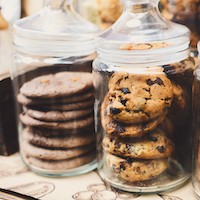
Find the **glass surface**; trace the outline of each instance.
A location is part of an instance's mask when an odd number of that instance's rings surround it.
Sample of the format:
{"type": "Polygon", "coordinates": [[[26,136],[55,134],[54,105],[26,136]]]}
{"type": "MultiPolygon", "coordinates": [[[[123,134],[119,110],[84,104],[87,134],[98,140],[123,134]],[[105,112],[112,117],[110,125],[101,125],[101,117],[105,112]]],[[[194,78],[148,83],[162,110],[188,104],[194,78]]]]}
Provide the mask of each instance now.
{"type": "Polygon", "coordinates": [[[14,65],[12,71],[12,78],[17,101],[19,129],[20,152],[24,162],[36,173],[47,176],[71,176],[85,173],[92,170],[96,167],[96,159],[95,148],[96,140],[94,132],[94,94],[91,70],[92,62],[95,56],[94,37],[97,28],[92,24],[83,20],[74,10],[72,6],[72,1],[62,0],[53,0],[49,1],[45,1],[45,7],[40,11],[34,15],[17,21],[14,25],[14,46],[15,44],[14,65]]]}
{"type": "Polygon", "coordinates": [[[159,13],[157,5],[158,1],[148,0],[129,0],[124,2],[125,8],[124,12],[117,22],[109,29],[98,36],[96,40],[98,56],[93,63],[93,75],[95,90],[95,129],[97,134],[98,154],[98,171],[103,180],[107,183],[115,187],[126,191],[135,192],[154,193],[174,189],[181,185],[190,177],[191,169],[191,134],[192,116],[191,103],[194,63],[193,58],[189,57],[189,31],[186,27],[166,21],[159,13]]]}

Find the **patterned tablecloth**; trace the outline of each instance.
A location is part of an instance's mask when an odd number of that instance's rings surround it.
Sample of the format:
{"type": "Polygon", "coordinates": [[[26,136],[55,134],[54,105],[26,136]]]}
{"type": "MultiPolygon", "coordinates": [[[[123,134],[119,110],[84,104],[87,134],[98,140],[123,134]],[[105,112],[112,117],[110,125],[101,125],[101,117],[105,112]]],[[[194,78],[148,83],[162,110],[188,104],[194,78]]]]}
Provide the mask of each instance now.
{"type": "Polygon", "coordinates": [[[153,194],[143,195],[139,195],[127,193],[120,191],[114,190],[106,187],[98,175],[95,171],[82,175],[72,177],[58,178],[53,178],[45,177],[37,175],[29,170],[27,168],[22,162],[20,158],[19,153],[8,157],[0,156],[0,188],[10,189],[43,200],[130,200],[134,199],[139,200],[196,200],[196,198],[192,186],[191,182],[189,182],[179,189],[169,193],[153,194]]]}

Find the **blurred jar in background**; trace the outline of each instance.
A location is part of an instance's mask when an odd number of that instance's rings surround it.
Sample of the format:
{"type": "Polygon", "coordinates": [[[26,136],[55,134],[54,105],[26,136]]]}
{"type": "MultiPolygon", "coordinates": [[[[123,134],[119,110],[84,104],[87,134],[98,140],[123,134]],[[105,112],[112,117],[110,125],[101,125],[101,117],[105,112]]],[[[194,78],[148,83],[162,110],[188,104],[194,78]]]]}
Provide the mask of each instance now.
{"type": "Polygon", "coordinates": [[[18,138],[17,133],[15,108],[13,91],[9,71],[10,66],[11,68],[12,40],[12,34],[10,28],[10,24],[14,21],[20,17],[21,10],[20,7],[20,0],[11,0],[9,1],[5,0],[1,0],[0,3],[1,10],[0,11],[0,155],[9,155],[16,152],[18,149],[18,138]]]}
{"type": "Polygon", "coordinates": [[[43,1],[41,0],[22,0],[22,17],[28,16],[33,14],[39,10],[43,7],[43,1]]]}
{"type": "Polygon", "coordinates": [[[175,22],[186,25],[191,31],[191,50],[195,53],[197,53],[197,43],[200,39],[200,25],[199,27],[200,19],[200,1],[198,0],[161,0],[161,2],[162,14],[168,19],[175,22]]]}
{"type": "Polygon", "coordinates": [[[80,14],[88,20],[92,21],[92,22],[97,24],[101,29],[105,29],[112,25],[119,17],[121,15],[123,8],[123,7],[120,0],[77,0],[76,5],[77,3],[77,8],[80,14]]]}
{"type": "MultiPolygon", "coordinates": [[[[112,25],[119,17],[122,13],[123,7],[120,0],[74,0],[73,4],[75,9],[81,16],[90,21],[96,24],[101,28],[99,29],[105,29],[112,25]]],[[[33,14],[39,10],[43,7],[43,1],[39,0],[31,1],[33,0],[22,0],[22,17],[28,16],[33,14]]]]}
{"type": "Polygon", "coordinates": [[[21,14],[21,0],[0,0],[0,5],[2,9],[2,14],[6,20],[10,23],[13,23],[15,20],[20,18],[21,14]]]}

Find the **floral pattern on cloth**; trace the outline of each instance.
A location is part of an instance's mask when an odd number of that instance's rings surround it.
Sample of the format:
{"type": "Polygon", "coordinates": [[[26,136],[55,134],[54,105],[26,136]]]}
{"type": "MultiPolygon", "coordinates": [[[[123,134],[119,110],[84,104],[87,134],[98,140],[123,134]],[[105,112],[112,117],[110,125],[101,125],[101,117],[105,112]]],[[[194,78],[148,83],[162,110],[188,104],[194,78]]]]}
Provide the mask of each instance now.
{"type": "MultiPolygon", "coordinates": [[[[93,185],[88,185],[87,190],[78,192],[73,195],[72,198],[75,200],[115,200],[134,200],[141,196],[140,194],[129,193],[113,188],[106,187],[106,185],[104,184],[91,184],[93,185]]],[[[180,198],[175,196],[174,196],[162,194],[158,194],[156,195],[160,197],[160,199],[167,200],[184,200],[180,198]]]]}

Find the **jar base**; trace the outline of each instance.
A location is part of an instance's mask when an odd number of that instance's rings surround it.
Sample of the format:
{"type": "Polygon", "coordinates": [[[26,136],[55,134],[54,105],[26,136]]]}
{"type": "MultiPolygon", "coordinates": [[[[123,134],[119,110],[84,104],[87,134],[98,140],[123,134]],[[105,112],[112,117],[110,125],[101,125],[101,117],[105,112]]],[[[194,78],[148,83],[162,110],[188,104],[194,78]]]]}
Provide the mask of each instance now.
{"type": "Polygon", "coordinates": [[[93,161],[89,163],[82,166],[67,170],[47,170],[40,168],[37,167],[30,164],[27,164],[25,160],[22,158],[23,161],[28,168],[33,172],[39,175],[47,177],[67,177],[79,175],[87,173],[97,168],[97,161],[96,159],[93,161]]]}
{"type": "Polygon", "coordinates": [[[106,183],[115,188],[129,192],[142,193],[155,193],[169,191],[176,189],[181,186],[190,178],[190,174],[188,172],[187,175],[181,166],[177,161],[170,159],[170,162],[169,160],[171,167],[173,164],[173,168],[174,169],[170,168],[165,172],[157,177],[148,181],[143,181],[135,183],[131,183],[123,180],[114,175],[111,171],[105,173],[105,169],[108,167],[102,168],[101,170],[97,170],[100,176],[106,183]]]}

